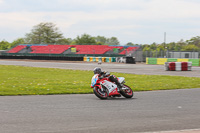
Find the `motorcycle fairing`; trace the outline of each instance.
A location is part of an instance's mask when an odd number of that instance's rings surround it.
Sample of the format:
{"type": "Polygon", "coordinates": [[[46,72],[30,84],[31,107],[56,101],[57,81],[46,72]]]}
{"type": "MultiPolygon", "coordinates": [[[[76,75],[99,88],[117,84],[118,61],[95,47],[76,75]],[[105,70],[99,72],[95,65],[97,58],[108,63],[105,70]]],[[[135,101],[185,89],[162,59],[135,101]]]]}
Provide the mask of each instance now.
{"type": "Polygon", "coordinates": [[[96,83],[98,79],[98,74],[96,74],[92,77],[91,84],[91,88],[93,88],[96,83]]]}
{"type": "Polygon", "coordinates": [[[118,95],[119,94],[117,90],[117,85],[113,83],[106,80],[102,80],[104,81],[100,82],[101,86],[101,88],[104,88],[102,86],[105,86],[109,91],[109,96],[114,95],[118,95]]]}

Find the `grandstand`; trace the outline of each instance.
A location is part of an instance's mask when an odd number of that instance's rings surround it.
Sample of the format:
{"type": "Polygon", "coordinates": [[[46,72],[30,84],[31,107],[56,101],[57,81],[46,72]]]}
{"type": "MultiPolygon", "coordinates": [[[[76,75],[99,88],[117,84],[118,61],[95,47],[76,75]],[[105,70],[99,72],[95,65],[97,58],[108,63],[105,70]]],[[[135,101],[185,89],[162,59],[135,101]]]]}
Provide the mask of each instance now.
{"type": "Polygon", "coordinates": [[[15,47],[8,51],[7,53],[17,53],[23,49],[26,48],[26,45],[19,45],[15,47]]]}
{"type": "Polygon", "coordinates": [[[138,49],[138,47],[129,47],[125,49],[121,52],[118,54],[127,55],[125,54],[130,54],[138,49]]]}
{"type": "Polygon", "coordinates": [[[50,45],[34,44],[21,44],[12,48],[5,53],[9,54],[9,53],[13,55],[16,54],[16,55],[23,54],[30,55],[34,54],[35,55],[40,54],[45,55],[49,54],[54,55],[61,55],[59,56],[66,55],[64,56],[69,55],[67,56],[74,55],[81,55],[83,56],[88,55],[93,55],[99,56],[97,55],[102,55],[107,56],[105,55],[114,56],[124,56],[129,55],[138,49],[140,48],[137,46],[117,46],[99,45],[50,45]]]}
{"type": "Polygon", "coordinates": [[[41,46],[40,45],[34,46],[34,45],[30,47],[31,51],[30,53],[33,53],[38,54],[36,53],[41,54],[61,54],[68,49],[69,49],[70,46],[68,45],[47,45],[43,46],[45,45],[41,46]]]}

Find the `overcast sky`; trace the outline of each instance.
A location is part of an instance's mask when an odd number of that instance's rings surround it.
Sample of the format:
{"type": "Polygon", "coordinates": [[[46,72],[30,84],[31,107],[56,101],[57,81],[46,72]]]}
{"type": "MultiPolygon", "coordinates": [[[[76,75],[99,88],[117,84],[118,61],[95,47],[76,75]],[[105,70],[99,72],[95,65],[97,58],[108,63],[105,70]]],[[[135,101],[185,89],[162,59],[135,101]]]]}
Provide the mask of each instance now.
{"type": "Polygon", "coordinates": [[[113,36],[118,38],[118,39],[122,45],[131,42],[139,44],[152,44],[153,42],[160,43],[164,43],[164,32],[166,32],[166,42],[177,42],[182,39],[187,40],[193,37],[200,36],[200,0],[0,0],[0,41],[4,40],[11,42],[21,37],[25,37],[25,34],[30,32],[32,28],[42,22],[54,22],[66,38],[74,38],[85,33],[94,36],[104,36],[108,38],[113,36]]]}

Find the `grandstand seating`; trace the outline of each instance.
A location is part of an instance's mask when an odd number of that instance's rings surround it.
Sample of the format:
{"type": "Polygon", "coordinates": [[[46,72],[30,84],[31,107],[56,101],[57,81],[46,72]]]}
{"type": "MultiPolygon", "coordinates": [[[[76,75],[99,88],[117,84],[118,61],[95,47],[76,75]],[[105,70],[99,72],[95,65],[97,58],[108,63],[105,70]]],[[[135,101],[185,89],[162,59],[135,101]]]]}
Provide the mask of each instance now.
{"type": "Polygon", "coordinates": [[[109,46],[105,45],[74,45],[74,47],[76,47],[78,52],[75,54],[103,54],[107,51],[111,49],[109,46]]]}
{"type": "Polygon", "coordinates": [[[51,45],[41,46],[37,45],[35,46],[31,46],[32,52],[29,53],[34,53],[49,54],[61,54],[62,53],[70,47],[72,46],[68,45],[51,45]]]}
{"type": "Polygon", "coordinates": [[[123,46],[109,46],[113,49],[114,48],[118,48],[120,50],[124,48],[123,46]]]}
{"type": "Polygon", "coordinates": [[[7,53],[18,53],[18,52],[26,47],[26,45],[19,45],[15,47],[8,51],[7,53]]]}
{"type": "Polygon", "coordinates": [[[7,52],[8,53],[18,53],[20,51],[25,48],[30,49],[30,50],[28,53],[26,50],[26,53],[43,54],[61,54],[65,52],[66,53],[65,51],[70,50],[70,48],[75,48],[75,52],[73,51],[70,53],[77,54],[100,54],[113,53],[111,52],[115,49],[113,48],[118,48],[120,53],[117,54],[124,55],[129,54],[129,53],[138,49],[138,47],[131,47],[117,46],[99,45],[19,45],[15,47],[7,52]],[[27,47],[28,46],[30,47],[27,47]]]}
{"type": "Polygon", "coordinates": [[[126,55],[125,54],[131,53],[129,52],[134,51],[138,49],[138,47],[129,47],[127,48],[118,54],[126,55]]]}

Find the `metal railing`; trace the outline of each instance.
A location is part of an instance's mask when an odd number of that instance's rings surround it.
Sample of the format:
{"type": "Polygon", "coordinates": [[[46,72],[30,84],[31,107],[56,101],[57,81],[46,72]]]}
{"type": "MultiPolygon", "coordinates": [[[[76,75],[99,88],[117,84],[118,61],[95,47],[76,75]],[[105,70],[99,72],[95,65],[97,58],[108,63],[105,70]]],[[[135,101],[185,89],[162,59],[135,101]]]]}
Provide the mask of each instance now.
{"type": "Polygon", "coordinates": [[[193,59],[197,58],[200,58],[200,51],[143,51],[143,56],[146,57],[161,58],[195,58],[193,59]]]}

